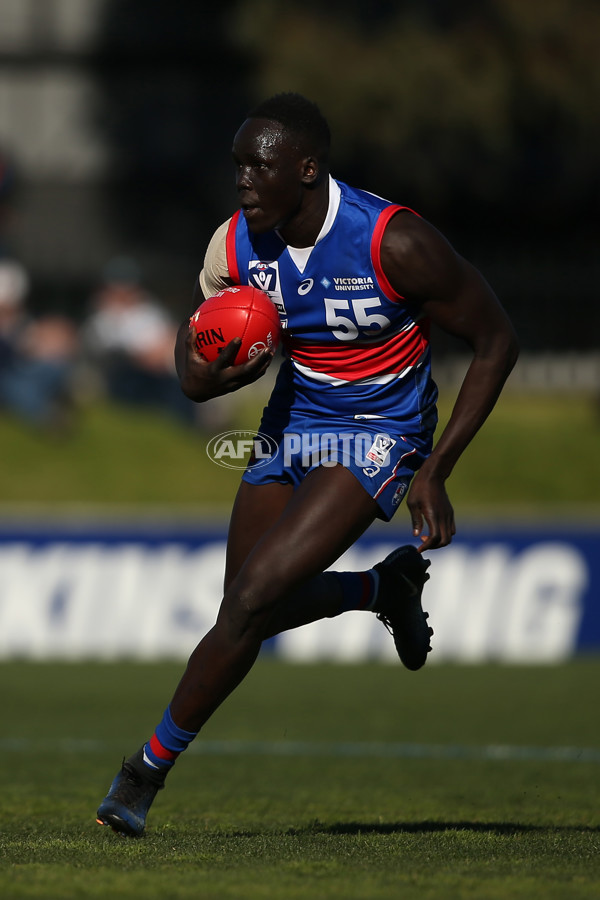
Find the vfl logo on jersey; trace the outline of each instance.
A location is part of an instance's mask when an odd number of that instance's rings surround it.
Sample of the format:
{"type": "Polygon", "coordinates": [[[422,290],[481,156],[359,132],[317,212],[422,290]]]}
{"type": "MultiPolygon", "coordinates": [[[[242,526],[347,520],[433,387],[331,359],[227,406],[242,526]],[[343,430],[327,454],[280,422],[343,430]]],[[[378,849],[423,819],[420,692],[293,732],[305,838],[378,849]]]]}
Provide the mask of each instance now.
{"type": "Polygon", "coordinates": [[[249,272],[248,280],[250,285],[258,288],[267,293],[277,309],[280,317],[282,327],[287,327],[287,314],[281,290],[278,261],[277,260],[268,262],[256,260],[250,260],[248,264],[249,272]]]}
{"type": "Polygon", "coordinates": [[[386,434],[376,434],[374,440],[366,454],[366,458],[378,466],[386,466],[389,452],[397,442],[386,434]]]}
{"type": "Polygon", "coordinates": [[[277,261],[267,263],[256,260],[249,260],[249,280],[252,285],[266,292],[276,291],[279,290],[279,273],[277,261]]]}

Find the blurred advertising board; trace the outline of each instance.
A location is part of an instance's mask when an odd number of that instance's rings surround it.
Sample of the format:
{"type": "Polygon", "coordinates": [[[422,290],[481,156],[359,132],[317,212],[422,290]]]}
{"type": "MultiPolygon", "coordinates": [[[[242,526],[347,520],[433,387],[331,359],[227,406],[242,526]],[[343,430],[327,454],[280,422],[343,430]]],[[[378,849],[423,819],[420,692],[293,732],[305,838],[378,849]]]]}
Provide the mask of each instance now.
{"type": "MultiPolygon", "coordinates": [[[[212,626],[220,602],[226,539],[226,526],[118,525],[84,523],[32,525],[0,523],[0,659],[186,659],[201,636],[212,626]]],[[[526,527],[488,524],[463,528],[451,546],[429,553],[431,578],[425,588],[424,603],[435,631],[431,662],[460,662],[551,663],[600,650],[600,527],[573,528],[540,524],[526,527]]],[[[371,613],[354,612],[288,632],[265,644],[265,650],[291,661],[396,661],[392,639],[371,613]]],[[[370,530],[334,567],[344,571],[369,568],[396,546],[407,542],[407,535],[391,526],[370,530]]]]}

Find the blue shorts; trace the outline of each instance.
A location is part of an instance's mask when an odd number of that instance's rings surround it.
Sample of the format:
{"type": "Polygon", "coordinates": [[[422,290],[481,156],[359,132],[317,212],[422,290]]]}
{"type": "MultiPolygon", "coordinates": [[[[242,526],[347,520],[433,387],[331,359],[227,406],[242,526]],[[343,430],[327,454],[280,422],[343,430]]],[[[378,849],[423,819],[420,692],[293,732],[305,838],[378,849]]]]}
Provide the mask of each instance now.
{"type": "Polygon", "coordinates": [[[254,452],[242,477],[245,482],[257,485],[275,482],[297,486],[310,471],[318,466],[330,467],[340,463],[348,468],[380,508],[378,518],[387,521],[391,519],[407,491],[413,476],[431,452],[434,427],[417,435],[403,435],[395,430],[393,421],[389,419],[319,418],[296,412],[292,409],[283,416],[272,415],[267,409],[256,438],[254,452]]]}

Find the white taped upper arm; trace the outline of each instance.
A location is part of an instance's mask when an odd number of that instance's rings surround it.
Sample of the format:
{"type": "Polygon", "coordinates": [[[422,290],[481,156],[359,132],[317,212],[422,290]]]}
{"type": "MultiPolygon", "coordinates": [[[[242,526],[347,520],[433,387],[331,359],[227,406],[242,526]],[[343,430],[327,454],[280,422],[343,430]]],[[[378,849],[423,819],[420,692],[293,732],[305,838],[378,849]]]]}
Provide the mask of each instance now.
{"type": "Polygon", "coordinates": [[[200,288],[204,297],[208,298],[232,284],[227,264],[226,243],[227,232],[231,219],[227,219],[214,233],[207,247],[203,267],[199,275],[200,288]]]}

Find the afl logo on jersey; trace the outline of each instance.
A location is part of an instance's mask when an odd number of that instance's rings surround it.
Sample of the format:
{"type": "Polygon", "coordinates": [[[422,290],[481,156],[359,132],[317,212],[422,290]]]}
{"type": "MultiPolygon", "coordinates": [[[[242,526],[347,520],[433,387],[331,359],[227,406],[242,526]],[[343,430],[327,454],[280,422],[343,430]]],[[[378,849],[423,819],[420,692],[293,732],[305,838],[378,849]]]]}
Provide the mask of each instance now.
{"type": "Polygon", "coordinates": [[[313,278],[308,278],[301,282],[298,288],[298,294],[302,296],[308,293],[312,289],[314,282],[313,278]]]}

